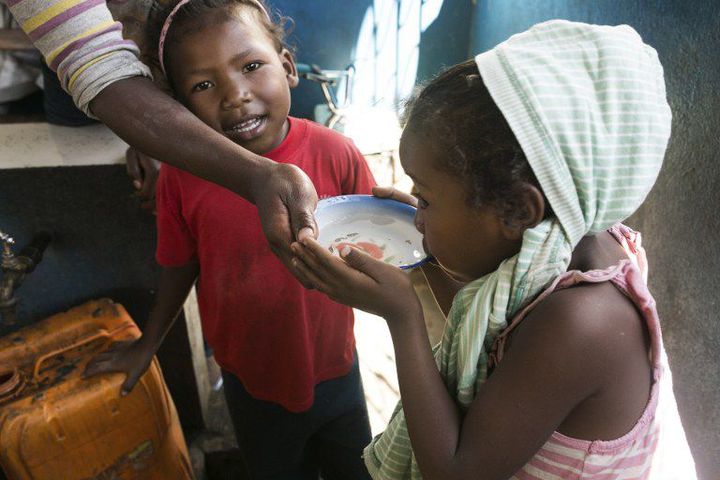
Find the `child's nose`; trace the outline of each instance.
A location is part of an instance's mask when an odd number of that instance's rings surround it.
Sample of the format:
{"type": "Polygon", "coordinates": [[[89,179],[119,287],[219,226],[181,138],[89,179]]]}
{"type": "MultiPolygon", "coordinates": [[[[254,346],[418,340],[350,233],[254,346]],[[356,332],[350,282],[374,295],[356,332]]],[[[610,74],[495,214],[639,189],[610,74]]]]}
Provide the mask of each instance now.
{"type": "Polygon", "coordinates": [[[225,109],[231,109],[236,108],[251,100],[252,95],[248,88],[244,85],[240,84],[232,84],[227,89],[222,101],[222,107],[225,109]]]}

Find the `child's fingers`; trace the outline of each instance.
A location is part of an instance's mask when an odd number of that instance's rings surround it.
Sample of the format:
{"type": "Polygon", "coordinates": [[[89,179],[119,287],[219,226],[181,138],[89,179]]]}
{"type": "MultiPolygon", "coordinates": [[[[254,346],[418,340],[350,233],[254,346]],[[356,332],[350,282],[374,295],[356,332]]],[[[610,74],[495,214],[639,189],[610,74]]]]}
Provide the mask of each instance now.
{"type": "Polygon", "coordinates": [[[405,203],[414,207],[417,207],[417,199],[413,196],[407,193],[398,190],[391,186],[375,186],[372,190],[373,195],[379,198],[388,198],[405,203]]]}
{"type": "Polygon", "coordinates": [[[308,270],[312,271],[314,275],[326,284],[332,279],[334,274],[329,269],[327,265],[319,260],[315,254],[301,244],[296,242],[291,247],[291,249],[295,255],[308,270]]]}
{"type": "Polygon", "coordinates": [[[292,269],[293,276],[300,282],[305,289],[310,290],[316,290],[316,287],[310,280],[299,268],[296,263],[296,259],[293,259],[290,265],[292,269]]]}
{"type": "Polygon", "coordinates": [[[99,354],[88,363],[83,374],[85,378],[92,376],[102,373],[112,372],[116,370],[115,364],[111,355],[105,354],[99,354]]]}
{"type": "Polygon", "coordinates": [[[135,371],[128,373],[124,382],[121,387],[120,395],[125,396],[132,391],[132,390],[137,383],[140,378],[144,373],[144,369],[143,371],[135,371]]]}
{"type": "Polygon", "coordinates": [[[356,248],[352,248],[346,245],[340,253],[344,261],[354,269],[365,274],[377,282],[380,274],[379,269],[386,265],[374,259],[368,254],[356,248]]]}
{"type": "Polygon", "coordinates": [[[328,287],[325,281],[320,278],[302,259],[297,257],[292,260],[293,266],[304,281],[313,286],[311,287],[325,293],[327,293],[328,287]]]}
{"type": "Polygon", "coordinates": [[[135,340],[124,340],[120,341],[116,341],[110,344],[110,346],[103,352],[97,355],[98,358],[102,358],[102,357],[126,348],[135,342],[135,340]]]}
{"type": "MultiPolygon", "coordinates": [[[[301,254],[303,261],[308,269],[312,270],[323,284],[321,290],[335,300],[337,300],[348,294],[348,288],[351,291],[362,286],[368,281],[374,280],[362,271],[358,271],[342,259],[332,254],[313,239],[309,239],[303,242],[304,247],[301,254]]],[[[346,302],[339,300],[342,304],[346,302]]]]}
{"type": "Polygon", "coordinates": [[[131,147],[126,150],[126,167],[127,173],[133,181],[133,185],[136,190],[139,190],[142,186],[142,173],[140,169],[139,158],[138,160],[137,151],[131,147]]]}
{"type": "Polygon", "coordinates": [[[325,270],[329,276],[328,283],[342,279],[356,281],[359,277],[368,278],[378,281],[379,269],[386,265],[373,259],[366,253],[355,247],[346,246],[341,253],[342,260],[331,254],[317,242],[312,240],[303,243],[316,259],[318,267],[325,270]]]}
{"type": "Polygon", "coordinates": [[[344,266],[343,262],[339,262],[337,257],[331,253],[319,243],[310,237],[309,239],[304,240],[302,245],[314,256],[318,265],[327,269],[332,270],[339,274],[341,268],[344,266]]]}
{"type": "Polygon", "coordinates": [[[336,267],[339,259],[322,246],[313,238],[305,238],[302,242],[297,244],[299,253],[312,269],[313,268],[327,270],[336,267]]]}

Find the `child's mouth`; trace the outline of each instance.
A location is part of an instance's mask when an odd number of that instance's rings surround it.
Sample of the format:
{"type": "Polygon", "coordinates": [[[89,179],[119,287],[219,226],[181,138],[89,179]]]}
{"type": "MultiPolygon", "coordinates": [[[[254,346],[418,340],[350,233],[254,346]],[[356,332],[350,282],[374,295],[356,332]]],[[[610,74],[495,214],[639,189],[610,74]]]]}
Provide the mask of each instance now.
{"type": "Polygon", "coordinates": [[[225,131],[226,135],[239,140],[248,141],[260,135],[266,123],[266,116],[257,116],[241,122],[237,124],[225,131]]]}

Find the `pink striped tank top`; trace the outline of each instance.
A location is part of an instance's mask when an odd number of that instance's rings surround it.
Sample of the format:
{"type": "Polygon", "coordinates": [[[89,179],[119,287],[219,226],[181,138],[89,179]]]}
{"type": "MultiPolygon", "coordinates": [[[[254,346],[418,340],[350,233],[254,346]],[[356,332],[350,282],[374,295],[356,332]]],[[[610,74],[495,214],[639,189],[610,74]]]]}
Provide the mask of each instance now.
{"type": "Polygon", "coordinates": [[[592,441],[570,438],[556,431],[526,465],[512,476],[512,480],[581,479],[586,480],[677,479],[696,479],[694,466],[680,421],[672,389],[672,381],[662,341],[660,325],[655,302],[646,285],[647,265],[644,252],[640,244],[640,235],[622,224],[608,230],[625,249],[629,258],[607,269],[584,272],[570,271],[559,276],[548,289],[516,316],[505,331],[496,338],[491,357],[498,363],[502,358],[507,337],[536,305],[554,291],[583,283],[611,282],[634,303],[647,323],[651,342],[652,384],[650,397],[642,416],[628,433],[617,439],[592,441]]]}

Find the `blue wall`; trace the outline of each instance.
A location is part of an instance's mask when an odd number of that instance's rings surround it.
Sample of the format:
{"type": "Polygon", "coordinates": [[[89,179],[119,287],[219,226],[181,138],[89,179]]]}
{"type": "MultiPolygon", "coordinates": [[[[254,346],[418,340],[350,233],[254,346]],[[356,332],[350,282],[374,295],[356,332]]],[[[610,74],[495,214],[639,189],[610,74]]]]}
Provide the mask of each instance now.
{"type": "MultiPolygon", "coordinates": [[[[351,62],[352,54],[365,12],[372,3],[372,0],[355,0],[351,2],[339,2],[332,0],[299,1],[295,0],[268,0],[274,11],[279,11],[282,15],[292,18],[295,27],[287,39],[290,46],[294,46],[297,62],[315,64],[325,69],[343,70],[351,62]]],[[[319,86],[309,81],[302,81],[292,94],[292,115],[308,118],[312,118],[314,105],[324,102],[319,86]]]]}
{"type": "Polygon", "coordinates": [[[474,4],[474,0],[445,0],[439,15],[435,21],[423,34],[421,38],[417,81],[421,82],[431,78],[442,69],[456,64],[466,60],[470,57],[469,48],[472,27],[474,4]]]}
{"type": "MultiPolygon", "coordinates": [[[[343,69],[351,62],[365,12],[374,3],[370,0],[360,0],[349,2],[339,2],[331,0],[298,1],[294,0],[268,0],[274,10],[294,20],[294,29],[288,37],[288,43],[295,48],[297,61],[304,63],[314,63],[325,69],[343,69]]],[[[438,18],[421,36],[418,80],[424,80],[430,77],[442,67],[451,65],[467,59],[472,17],[473,0],[445,0],[438,18]]],[[[318,85],[302,80],[300,84],[294,91],[291,114],[312,119],[314,105],[324,102],[318,85]]]]}
{"type": "Polygon", "coordinates": [[[657,183],[644,205],[627,223],[642,230],[650,264],[650,286],[657,300],[674,377],[675,390],[684,423],[701,478],[716,479],[720,473],[720,369],[720,327],[717,296],[720,286],[720,243],[717,236],[720,231],[720,133],[720,2],[697,0],[642,1],[634,0],[479,0],[475,11],[471,47],[473,54],[485,51],[508,37],[542,21],[557,18],[601,24],[629,24],[637,30],[645,41],[656,48],[665,70],[668,98],[674,115],[673,132],[665,162],[657,183]]]}
{"type": "Polygon", "coordinates": [[[125,306],[136,321],[142,323],[146,317],[157,281],[159,270],[154,260],[155,231],[154,216],[140,209],[123,165],[79,167],[35,168],[0,170],[0,226],[16,240],[15,254],[39,231],[53,232],[54,237],[41,262],[17,290],[19,327],[95,298],[109,297],[125,306]]]}

